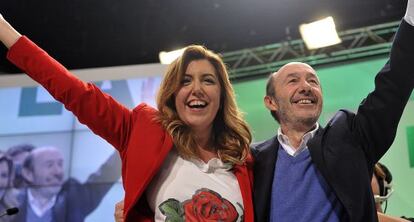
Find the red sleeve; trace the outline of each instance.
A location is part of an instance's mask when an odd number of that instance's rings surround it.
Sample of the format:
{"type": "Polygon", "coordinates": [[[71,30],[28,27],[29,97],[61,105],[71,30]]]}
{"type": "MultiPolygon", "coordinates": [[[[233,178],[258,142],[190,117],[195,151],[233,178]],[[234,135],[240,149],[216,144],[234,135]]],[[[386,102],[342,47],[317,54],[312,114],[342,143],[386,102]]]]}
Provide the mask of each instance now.
{"type": "Polygon", "coordinates": [[[98,87],[90,83],[85,83],[72,74],[63,66],[51,57],[44,51],[28,39],[27,37],[23,36],[8,51],[7,58],[14,64],[29,75],[33,79],[42,85],[54,98],[60,102],[78,118],[80,122],[86,125],[96,134],[102,137],[120,151],[127,145],[128,138],[131,131],[132,119],[131,111],[116,101],[110,96],[101,91],[98,87]]]}

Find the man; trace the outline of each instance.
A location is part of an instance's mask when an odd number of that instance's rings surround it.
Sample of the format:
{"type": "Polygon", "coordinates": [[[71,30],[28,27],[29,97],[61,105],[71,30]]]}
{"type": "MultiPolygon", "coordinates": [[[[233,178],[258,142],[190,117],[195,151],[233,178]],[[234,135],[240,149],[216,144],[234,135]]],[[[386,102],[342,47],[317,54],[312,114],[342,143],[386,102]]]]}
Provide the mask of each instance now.
{"type": "Polygon", "coordinates": [[[102,166],[98,171],[90,176],[85,184],[80,184],[77,180],[70,178],[65,181],[64,168],[64,159],[60,150],[55,147],[41,147],[33,150],[25,160],[23,164],[22,175],[26,179],[28,186],[27,191],[24,195],[17,221],[25,221],[30,222],[34,221],[51,222],[61,221],[76,222],[84,221],[85,217],[95,209],[114,183],[119,179],[120,173],[120,163],[115,152],[102,166]]]}
{"type": "Polygon", "coordinates": [[[317,122],[321,112],[323,101],[321,86],[315,71],[311,66],[303,63],[289,63],[270,76],[267,84],[266,95],[264,99],[265,104],[280,125],[277,136],[255,146],[252,151],[255,157],[254,182],[255,221],[361,221],[365,222],[378,220],[370,182],[374,165],[383,155],[391,145],[394,139],[399,120],[414,86],[414,74],[412,70],[412,61],[414,61],[414,18],[414,0],[409,0],[406,14],[397,34],[391,51],[390,60],[378,74],[375,81],[375,88],[360,105],[356,114],[346,110],[338,111],[324,129],[317,122]]]}

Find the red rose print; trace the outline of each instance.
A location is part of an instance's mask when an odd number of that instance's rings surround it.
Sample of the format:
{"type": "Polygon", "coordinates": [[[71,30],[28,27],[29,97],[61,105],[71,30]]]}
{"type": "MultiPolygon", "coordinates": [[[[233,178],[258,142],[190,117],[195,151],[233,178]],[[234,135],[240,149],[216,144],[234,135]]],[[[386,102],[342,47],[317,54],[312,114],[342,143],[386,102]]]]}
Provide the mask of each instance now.
{"type": "Polygon", "coordinates": [[[210,222],[216,221],[227,222],[233,222],[237,221],[238,217],[238,213],[235,207],[227,200],[223,198],[217,193],[208,189],[201,189],[196,192],[192,197],[192,199],[184,201],[182,204],[183,206],[185,217],[185,221],[210,222]]]}

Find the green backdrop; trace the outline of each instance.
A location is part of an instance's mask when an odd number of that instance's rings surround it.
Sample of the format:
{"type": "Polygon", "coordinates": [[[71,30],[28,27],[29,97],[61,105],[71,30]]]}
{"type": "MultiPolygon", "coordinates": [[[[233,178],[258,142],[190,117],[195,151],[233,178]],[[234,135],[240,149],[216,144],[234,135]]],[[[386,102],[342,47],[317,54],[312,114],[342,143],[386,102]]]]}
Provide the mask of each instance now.
{"type": "MultiPolygon", "coordinates": [[[[324,98],[324,107],[321,115],[320,122],[323,126],[338,109],[343,108],[349,109],[355,111],[361,101],[374,87],[374,77],[386,61],[385,57],[375,59],[339,64],[334,66],[317,68],[316,70],[319,76],[322,86],[324,98]]],[[[396,138],[391,148],[381,160],[391,171],[393,176],[393,183],[395,191],[388,203],[387,213],[397,216],[404,215],[414,217],[414,189],[412,188],[414,183],[414,93],[413,93],[401,119],[396,138]]],[[[275,134],[278,126],[264,106],[263,101],[267,77],[257,79],[253,80],[235,82],[233,86],[236,92],[238,103],[251,127],[253,131],[254,141],[260,141],[269,138],[275,134]]]]}

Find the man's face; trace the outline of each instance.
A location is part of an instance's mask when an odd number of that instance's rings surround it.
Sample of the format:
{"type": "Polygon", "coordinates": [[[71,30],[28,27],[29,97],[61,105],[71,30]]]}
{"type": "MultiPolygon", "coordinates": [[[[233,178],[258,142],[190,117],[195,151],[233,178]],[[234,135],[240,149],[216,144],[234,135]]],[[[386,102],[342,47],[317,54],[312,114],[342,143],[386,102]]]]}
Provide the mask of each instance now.
{"type": "Polygon", "coordinates": [[[53,195],[57,194],[60,190],[63,183],[64,178],[63,161],[64,163],[63,157],[60,151],[55,148],[51,148],[43,149],[40,151],[35,150],[33,154],[33,168],[28,177],[30,181],[31,185],[37,186],[35,187],[40,189],[38,190],[45,195],[53,195]]]}
{"type": "Polygon", "coordinates": [[[322,100],[322,94],[319,80],[314,69],[308,65],[303,63],[289,63],[280,69],[273,78],[274,91],[275,95],[271,98],[266,95],[265,100],[266,106],[271,110],[276,111],[281,125],[286,124],[303,124],[306,126],[313,126],[317,121],[321,113],[323,101],[322,100]]]}

